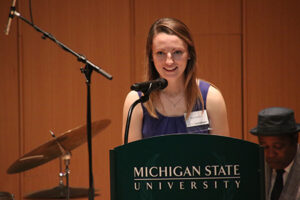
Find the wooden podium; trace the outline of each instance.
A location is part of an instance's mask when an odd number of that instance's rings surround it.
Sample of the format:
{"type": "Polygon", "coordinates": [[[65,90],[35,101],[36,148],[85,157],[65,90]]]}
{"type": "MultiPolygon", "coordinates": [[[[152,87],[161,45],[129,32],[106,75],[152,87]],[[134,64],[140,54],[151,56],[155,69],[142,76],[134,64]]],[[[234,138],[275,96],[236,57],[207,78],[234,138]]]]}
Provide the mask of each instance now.
{"type": "Polygon", "coordinates": [[[227,137],[211,135],[189,134],[177,134],[175,135],[159,136],[130,143],[126,145],[119,146],[110,151],[111,198],[111,200],[209,200],[265,200],[264,172],[264,164],[263,149],[257,144],[237,139],[227,137]]]}

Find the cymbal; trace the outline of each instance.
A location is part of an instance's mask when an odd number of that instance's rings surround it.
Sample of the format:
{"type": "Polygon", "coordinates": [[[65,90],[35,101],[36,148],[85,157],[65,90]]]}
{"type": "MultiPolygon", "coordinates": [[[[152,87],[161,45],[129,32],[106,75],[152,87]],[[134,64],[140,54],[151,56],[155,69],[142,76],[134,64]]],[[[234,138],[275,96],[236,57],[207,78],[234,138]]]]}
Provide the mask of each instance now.
{"type": "Polygon", "coordinates": [[[14,199],[13,195],[7,192],[0,192],[0,200],[14,200],[14,199]]]}
{"type": "MultiPolygon", "coordinates": [[[[65,151],[69,152],[80,145],[87,141],[87,136],[86,132],[87,128],[85,124],[81,126],[77,127],[68,131],[40,146],[28,153],[27,153],[17,160],[8,168],[7,173],[9,174],[16,173],[31,169],[35,167],[43,164],[53,159],[63,155],[62,151],[59,147],[58,142],[65,151]]],[[[105,128],[110,124],[110,120],[104,119],[106,120],[102,120],[96,121],[92,123],[92,137],[99,133],[99,132],[105,128]]]]}
{"type": "MultiPolygon", "coordinates": [[[[66,191],[67,187],[64,185],[59,185],[59,186],[46,190],[42,190],[35,192],[29,194],[24,197],[26,199],[63,199],[67,197],[67,195],[66,191]]],[[[79,188],[69,187],[69,197],[72,198],[77,198],[88,197],[89,195],[89,189],[83,188],[79,188]]],[[[100,195],[95,193],[94,197],[95,196],[99,196],[100,195]]]]}

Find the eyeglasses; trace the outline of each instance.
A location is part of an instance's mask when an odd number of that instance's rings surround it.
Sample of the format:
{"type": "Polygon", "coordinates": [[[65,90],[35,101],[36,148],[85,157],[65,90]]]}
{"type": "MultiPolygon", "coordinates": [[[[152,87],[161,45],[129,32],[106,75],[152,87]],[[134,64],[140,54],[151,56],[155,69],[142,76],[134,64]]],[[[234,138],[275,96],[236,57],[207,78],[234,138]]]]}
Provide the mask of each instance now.
{"type": "Polygon", "coordinates": [[[161,61],[165,61],[169,56],[171,56],[169,57],[175,61],[181,60],[185,53],[186,53],[185,51],[177,50],[173,52],[169,52],[159,51],[153,53],[153,58],[155,58],[161,61]]]}

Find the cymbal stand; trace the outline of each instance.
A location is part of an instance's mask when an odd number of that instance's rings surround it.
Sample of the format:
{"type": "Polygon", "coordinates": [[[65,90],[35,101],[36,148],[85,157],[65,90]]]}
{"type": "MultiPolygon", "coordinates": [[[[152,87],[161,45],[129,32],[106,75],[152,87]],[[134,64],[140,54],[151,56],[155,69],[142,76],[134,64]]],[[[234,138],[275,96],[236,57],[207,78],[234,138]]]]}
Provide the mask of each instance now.
{"type": "Polygon", "coordinates": [[[62,172],[62,158],[60,158],[59,161],[59,169],[60,167],[59,172],[59,186],[63,186],[64,185],[63,178],[64,176],[65,178],[65,173],[62,172]]]}
{"type": "Polygon", "coordinates": [[[66,177],[66,200],[68,200],[70,199],[70,195],[69,178],[70,171],[69,167],[71,156],[71,152],[65,150],[62,146],[56,139],[56,138],[55,134],[51,131],[50,132],[53,138],[54,136],[55,141],[57,144],[59,148],[62,153],[61,159],[60,162],[60,170],[59,177],[60,177],[59,181],[59,185],[62,186],[63,184],[63,182],[62,177],[66,177]],[[62,167],[61,160],[63,160],[65,165],[65,171],[63,174],[62,169],[62,167]]]}
{"type": "Polygon", "coordinates": [[[69,168],[70,161],[71,155],[68,151],[66,154],[67,155],[62,156],[62,160],[64,160],[65,168],[65,173],[63,173],[61,172],[62,175],[66,177],[66,190],[67,190],[66,192],[67,196],[66,194],[66,199],[69,200],[70,196],[69,178],[70,171],[69,168]]]}

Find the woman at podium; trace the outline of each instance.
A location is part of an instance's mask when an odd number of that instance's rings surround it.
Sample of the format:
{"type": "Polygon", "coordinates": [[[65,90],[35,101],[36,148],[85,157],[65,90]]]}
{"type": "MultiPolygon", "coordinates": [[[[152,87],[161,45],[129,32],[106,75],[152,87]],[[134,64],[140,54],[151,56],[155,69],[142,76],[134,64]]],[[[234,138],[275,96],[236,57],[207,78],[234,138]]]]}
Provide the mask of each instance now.
{"type": "MultiPolygon", "coordinates": [[[[224,99],[220,91],[212,84],[196,77],[197,73],[196,54],[194,42],[187,26],[182,22],[177,19],[171,18],[161,18],[154,22],[149,31],[146,46],[146,50],[147,68],[146,73],[147,81],[151,81],[160,78],[167,80],[168,86],[162,90],[158,90],[152,91],[147,102],[137,105],[132,114],[128,137],[128,142],[161,135],[183,133],[218,134],[220,135],[229,136],[229,132],[226,107],[224,99]]],[[[123,110],[123,134],[125,133],[126,121],[129,108],[134,102],[144,95],[142,92],[130,91],[125,100],[123,110]]]]}

